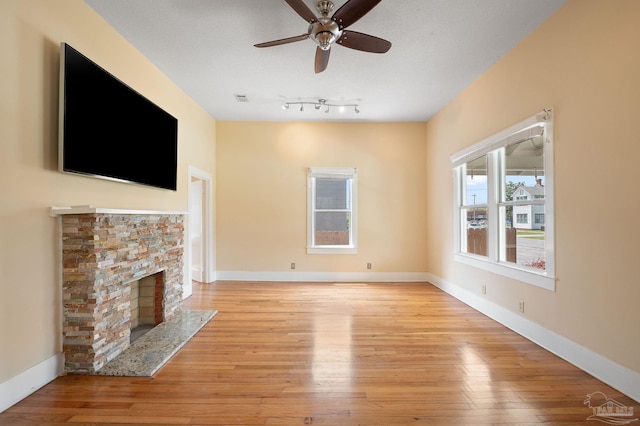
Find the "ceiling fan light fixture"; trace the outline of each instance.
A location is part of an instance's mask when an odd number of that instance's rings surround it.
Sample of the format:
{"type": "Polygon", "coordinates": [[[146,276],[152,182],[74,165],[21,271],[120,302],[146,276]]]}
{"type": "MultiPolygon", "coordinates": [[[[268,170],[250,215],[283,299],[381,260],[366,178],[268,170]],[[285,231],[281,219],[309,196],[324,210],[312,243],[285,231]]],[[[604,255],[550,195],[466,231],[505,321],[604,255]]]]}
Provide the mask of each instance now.
{"type": "Polygon", "coordinates": [[[336,36],[332,33],[328,31],[324,31],[319,33],[316,37],[316,41],[321,49],[324,50],[328,50],[331,46],[332,43],[336,41],[336,36]]]}

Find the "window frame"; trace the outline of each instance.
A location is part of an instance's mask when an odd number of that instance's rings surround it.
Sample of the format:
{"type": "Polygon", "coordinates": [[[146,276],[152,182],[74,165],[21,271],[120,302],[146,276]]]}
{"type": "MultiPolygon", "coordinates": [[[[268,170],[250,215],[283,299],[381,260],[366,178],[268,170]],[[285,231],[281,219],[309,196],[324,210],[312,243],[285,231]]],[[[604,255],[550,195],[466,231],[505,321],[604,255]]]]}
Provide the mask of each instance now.
{"type": "Polygon", "coordinates": [[[553,126],[553,109],[546,109],[469,147],[450,156],[452,166],[454,186],[454,227],[453,231],[454,241],[454,260],[461,263],[508,277],[539,287],[555,291],[554,191],[553,126]],[[545,199],[509,202],[512,205],[520,203],[544,205],[545,231],[545,258],[546,266],[544,271],[531,270],[522,266],[501,260],[500,245],[503,238],[503,231],[499,223],[499,209],[507,203],[500,201],[503,178],[500,165],[504,155],[505,147],[526,139],[527,134],[534,135],[542,135],[544,142],[544,153],[543,157],[545,178],[545,199]],[[466,220],[461,214],[465,185],[466,163],[486,155],[488,164],[487,176],[489,221],[487,239],[488,255],[484,256],[463,252],[462,244],[465,240],[466,220]]]}
{"type": "Polygon", "coordinates": [[[358,254],[358,225],[357,178],[358,174],[356,168],[313,167],[309,167],[307,175],[307,254],[358,254]],[[350,201],[350,209],[345,209],[350,211],[349,234],[350,245],[315,245],[315,215],[316,211],[315,202],[316,197],[315,184],[315,178],[322,178],[335,179],[342,178],[351,180],[349,197],[350,201]]]}

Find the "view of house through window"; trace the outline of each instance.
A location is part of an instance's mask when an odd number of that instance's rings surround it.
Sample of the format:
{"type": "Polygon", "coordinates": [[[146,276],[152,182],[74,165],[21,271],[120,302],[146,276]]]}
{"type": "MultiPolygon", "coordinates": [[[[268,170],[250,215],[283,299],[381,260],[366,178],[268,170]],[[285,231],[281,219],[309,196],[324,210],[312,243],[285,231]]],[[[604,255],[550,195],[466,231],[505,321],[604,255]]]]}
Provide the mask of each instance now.
{"type": "Polygon", "coordinates": [[[465,163],[465,178],[463,184],[463,198],[461,217],[466,219],[466,226],[461,239],[460,252],[484,256],[488,256],[488,226],[491,219],[488,204],[489,199],[488,186],[488,163],[490,156],[495,156],[497,169],[493,174],[501,177],[497,196],[501,229],[499,235],[498,245],[500,252],[500,261],[513,263],[530,268],[545,270],[544,177],[544,157],[542,135],[537,136],[513,144],[465,163]]]}
{"type": "Polygon", "coordinates": [[[544,170],[544,145],[542,134],[507,146],[501,154],[504,163],[502,185],[501,201],[500,205],[502,234],[504,235],[505,250],[501,252],[501,260],[518,264],[525,267],[546,270],[545,253],[545,228],[544,219],[545,203],[544,170]]]}
{"type": "MultiPolygon", "coordinates": [[[[547,182],[552,164],[551,110],[547,110],[452,156],[456,188],[457,203],[455,241],[457,259],[477,265],[490,264],[500,268],[507,275],[511,274],[502,265],[537,274],[547,275],[550,267],[549,253],[553,253],[552,241],[547,233],[552,225],[552,199],[548,195],[551,181],[547,182]]],[[[553,287],[553,280],[532,279],[543,286],[553,287]]]]}

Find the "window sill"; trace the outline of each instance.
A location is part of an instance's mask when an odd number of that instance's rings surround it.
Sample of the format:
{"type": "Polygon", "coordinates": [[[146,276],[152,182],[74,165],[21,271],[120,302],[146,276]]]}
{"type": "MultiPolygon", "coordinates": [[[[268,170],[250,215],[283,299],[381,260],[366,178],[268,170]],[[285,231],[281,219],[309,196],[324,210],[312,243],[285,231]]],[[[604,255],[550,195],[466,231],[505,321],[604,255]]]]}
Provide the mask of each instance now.
{"type": "Polygon", "coordinates": [[[507,277],[538,287],[546,289],[551,291],[555,291],[555,278],[550,276],[521,269],[516,267],[512,267],[502,263],[495,263],[479,257],[457,253],[454,256],[454,260],[461,263],[507,277]]]}
{"type": "Polygon", "coordinates": [[[325,246],[319,247],[307,247],[307,254],[329,254],[333,255],[338,254],[357,254],[357,247],[333,246],[325,246]]]}

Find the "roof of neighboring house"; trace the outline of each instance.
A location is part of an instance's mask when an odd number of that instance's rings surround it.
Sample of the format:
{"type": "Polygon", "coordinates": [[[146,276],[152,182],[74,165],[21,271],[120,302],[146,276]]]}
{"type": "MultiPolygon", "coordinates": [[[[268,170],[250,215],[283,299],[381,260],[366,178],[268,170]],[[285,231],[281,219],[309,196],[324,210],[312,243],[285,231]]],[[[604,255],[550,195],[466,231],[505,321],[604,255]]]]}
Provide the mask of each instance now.
{"type": "Polygon", "coordinates": [[[545,195],[544,186],[538,185],[533,186],[529,186],[521,185],[516,191],[516,192],[520,189],[524,190],[532,196],[541,195],[545,195]]]}

